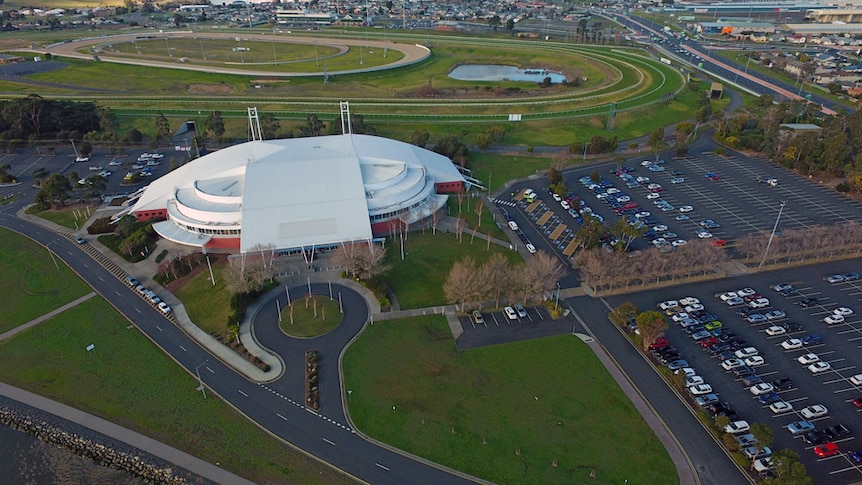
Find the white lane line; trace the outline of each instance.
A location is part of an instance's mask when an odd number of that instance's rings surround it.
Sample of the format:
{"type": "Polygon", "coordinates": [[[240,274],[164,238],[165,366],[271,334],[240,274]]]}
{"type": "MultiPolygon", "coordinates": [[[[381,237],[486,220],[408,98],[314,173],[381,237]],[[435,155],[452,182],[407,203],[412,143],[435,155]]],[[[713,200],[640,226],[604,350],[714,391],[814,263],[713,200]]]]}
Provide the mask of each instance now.
{"type": "Polygon", "coordinates": [[[156,328],[161,332],[163,331],[161,327],[157,325],[156,324],[156,328]]]}
{"type": "Polygon", "coordinates": [[[242,390],[238,390],[239,393],[245,397],[248,397],[248,395],[244,392],[242,390]]]}
{"type": "Polygon", "coordinates": [[[322,438],[323,441],[333,446],[335,446],[335,443],[330,440],[329,440],[326,438],[322,438]]]}
{"type": "Polygon", "coordinates": [[[179,345],[179,347],[182,351],[187,352],[187,349],[185,348],[181,345],[179,345]]]}
{"type": "Polygon", "coordinates": [[[140,314],[143,313],[137,308],[134,309],[140,314]]]}
{"type": "Polygon", "coordinates": [[[376,466],[387,471],[390,471],[390,468],[387,467],[376,462],[375,461],[375,466],[376,466]]]}
{"type": "Polygon", "coordinates": [[[287,418],[282,415],[278,413],[275,414],[280,418],[285,421],[287,421],[287,418]]]}

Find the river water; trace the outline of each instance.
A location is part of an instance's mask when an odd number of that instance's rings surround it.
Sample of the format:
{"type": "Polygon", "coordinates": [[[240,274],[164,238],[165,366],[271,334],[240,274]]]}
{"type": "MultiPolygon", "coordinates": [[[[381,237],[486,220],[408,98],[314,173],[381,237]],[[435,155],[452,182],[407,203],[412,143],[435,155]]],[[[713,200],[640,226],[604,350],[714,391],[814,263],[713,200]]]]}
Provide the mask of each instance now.
{"type": "Polygon", "coordinates": [[[28,434],[0,425],[0,478],[0,482],[7,484],[24,485],[145,485],[145,481],[126,472],[105,467],[89,459],[81,457],[59,447],[43,442],[28,434]]]}

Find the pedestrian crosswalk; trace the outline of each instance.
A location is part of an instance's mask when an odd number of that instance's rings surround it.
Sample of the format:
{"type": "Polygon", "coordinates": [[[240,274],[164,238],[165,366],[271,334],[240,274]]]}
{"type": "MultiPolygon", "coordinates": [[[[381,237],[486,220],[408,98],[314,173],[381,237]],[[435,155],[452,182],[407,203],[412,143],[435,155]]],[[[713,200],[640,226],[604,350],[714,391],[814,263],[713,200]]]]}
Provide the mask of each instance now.
{"type": "Polygon", "coordinates": [[[512,201],[508,201],[494,198],[493,201],[495,204],[508,206],[512,207],[516,207],[516,203],[512,201]]]}

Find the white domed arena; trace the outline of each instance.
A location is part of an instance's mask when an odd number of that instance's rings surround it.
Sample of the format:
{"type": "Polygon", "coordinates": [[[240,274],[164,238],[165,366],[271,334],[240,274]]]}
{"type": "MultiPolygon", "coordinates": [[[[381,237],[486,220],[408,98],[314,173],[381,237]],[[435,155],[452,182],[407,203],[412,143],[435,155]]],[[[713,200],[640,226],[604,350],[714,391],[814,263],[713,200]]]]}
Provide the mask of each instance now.
{"type": "Polygon", "coordinates": [[[333,247],[346,242],[365,241],[387,234],[395,227],[420,223],[445,206],[448,193],[464,191],[466,180],[447,157],[410,144],[380,137],[347,133],[340,135],[246,142],[208,154],[178,168],[148,185],[129,211],[140,221],[154,221],[153,228],[163,238],[207,251],[246,252],[261,248],[283,251],[333,247]]]}

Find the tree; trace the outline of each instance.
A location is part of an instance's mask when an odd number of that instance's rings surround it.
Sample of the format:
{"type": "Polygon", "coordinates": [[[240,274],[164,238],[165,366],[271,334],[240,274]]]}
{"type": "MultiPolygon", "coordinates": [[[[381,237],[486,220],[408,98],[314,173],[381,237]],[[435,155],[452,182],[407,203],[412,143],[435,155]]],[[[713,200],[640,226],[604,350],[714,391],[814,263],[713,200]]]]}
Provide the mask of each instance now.
{"type": "Polygon", "coordinates": [[[507,258],[502,253],[494,253],[482,267],[481,273],[486,282],[486,286],[489,292],[489,297],[495,299],[495,305],[499,305],[500,299],[505,295],[509,295],[511,288],[512,275],[511,266],[507,258]]]}
{"type": "Polygon", "coordinates": [[[613,323],[621,327],[625,326],[631,319],[636,317],[638,313],[637,307],[631,302],[625,302],[610,312],[609,317],[613,323]]]}
{"type": "Polygon", "coordinates": [[[410,143],[423,148],[426,146],[430,138],[430,134],[426,130],[422,129],[423,130],[418,130],[413,132],[410,143]]]}
{"type": "Polygon", "coordinates": [[[221,144],[223,140],[223,136],[225,132],[225,126],[223,121],[221,112],[217,110],[210,113],[205,120],[206,129],[212,133],[217,144],[221,144]]]}
{"type": "Polygon", "coordinates": [[[666,149],[668,146],[664,139],[664,127],[659,126],[651,133],[649,137],[648,144],[653,151],[655,155],[656,160],[658,160],[660,152],[666,149]]]}
{"type": "Polygon", "coordinates": [[[605,233],[605,227],[595,218],[588,215],[583,218],[583,222],[580,228],[576,234],[575,239],[579,241],[583,248],[587,250],[597,247],[601,239],[605,233]]]}
{"type": "Polygon", "coordinates": [[[775,478],[766,479],[763,483],[774,483],[798,485],[813,485],[815,482],[807,473],[806,467],[800,461],[799,454],[790,449],[786,448],[772,454],[773,471],[775,478]]]}
{"type": "Polygon", "coordinates": [[[513,19],[509,18],[511,19],[507,19],[506,24],[506,29],[511,32],[514,30],[515,23],[513,19]]]}
{"type": "Polygon", "coordinates": [[[559,184],[563,179],[562,173],[555,167],[548,168],[547,174],[549,185],[553,186],[559,184]]]}
{"type": "Polygon", "coordinates": [[[501,19],[499,15],[494,15],[493,17],[488,20],[488,24],[492,27],[494,32],[496,33],[498,28],[501,24],[501,19]]]}
{"type": "Polygon", "coordinates": [[[665,315],[655,310],[643,312],[636,317],[636,322],[642,341],[643,349],[647,350],[648,346],[654,342],[668,327],[667,321],[665,315]]]}
{"type": "Polygon", "coordinates": [[[384,264],[387,248],[370,243],[351,242],[343,244],[336,250],[333,261],[338,265],[345,269],[354,279],[361,280],[368,280],[386,272],[390,267],[384,264]]]}
{"type": "Polygon", "coordinates": [[[299,128],[299,137],[309,137],[320,136],[325,128],[325,123],[321,120],[320,120],[316,114],[308,114],[306,118],[306,125],[299,128]]]}
{"type": "Polygon", "coordinates": [[[528,259],[525,270],[521,273],[523,276],[523,284],[524,300],[531,296],[537,296],[555,289],[557,284],[565,274],[565,269],[558,258],[554,255],[544,251],[539,251],[528,259]]]}
{"type": "Polygon", "coordinates": [[[59,174],[53,174],[43,183],[41,189],[36,195],[36,202],[53,206],[57,205],[62,206],[68,198],[72,187],[67,178],[59,174]]]}
{"type": "Polygon", "coordinates": [[[158,111],[155,119],[156,139],[158,141],[165,141],[169,138],[171,134],[171,130],[169,121],[161,111],[158,111]]]}
{"type": "Polygon", "coordinates": [[[469,257],[465,257],[452,265],[443,286],[443,290],[447,302],[451,304],[460,305],[462,312],[465,311],[466,303],[471,300],[477,292],[479,286],[478,275],[478,269],[474,260],[469,257]]]}
{"type": "Polygon", "coordinates": [[[277,133],[280,128],[280,124],[279,122],[272,113],[265,113],[260,116],[260,122],[261,132],[263,139],[273,139],[277,137],[277,133]]]}
{"type": "Polygon", "coordinates": [[[629,224],[627,220],[621,217],[610,229],[610,233],[618,238],[621,244],[617,245],[623,252],[627,252],[629,248],[636,238],[641,236],[645,230],[644,228],[638,228],[629,224]]]}
{"type": "Polygon", "coordinates": [[[141,143],[143,140],[143,135],[138,129],[132,128],[126,132],[123,138],[124,141],[132,143],[141,143]]]}

